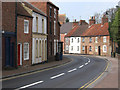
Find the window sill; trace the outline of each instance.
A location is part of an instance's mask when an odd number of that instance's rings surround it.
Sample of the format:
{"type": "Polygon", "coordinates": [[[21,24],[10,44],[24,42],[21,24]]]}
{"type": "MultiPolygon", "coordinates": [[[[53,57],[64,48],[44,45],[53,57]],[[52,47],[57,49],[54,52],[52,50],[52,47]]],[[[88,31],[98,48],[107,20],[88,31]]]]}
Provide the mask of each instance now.
{"type": "Polygon", "coordinates": [[[27,61],[30,60],[28,59],[30,58],[27,58],[23,60],[27,61]]]}

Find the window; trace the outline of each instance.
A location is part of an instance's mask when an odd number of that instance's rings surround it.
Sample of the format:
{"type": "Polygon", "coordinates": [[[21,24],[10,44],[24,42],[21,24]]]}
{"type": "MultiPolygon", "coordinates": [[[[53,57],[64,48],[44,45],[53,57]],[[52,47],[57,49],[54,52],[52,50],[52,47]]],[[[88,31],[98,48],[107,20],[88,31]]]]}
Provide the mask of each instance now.
{"type": "Polygon", "coordinates": [[[96,45],[95,48],[95,52],[98,52],[98,49],[96,45]]]}
{"type": "Polygon", "coordinates": [[[38,58],[38,40],[36,40],[36,58],[38,58]]]}
{"type": "Polygon", "coordinates": [[[39,42],[39,57],[41,57],[41,39],[39,42]]]}
{"type": "Polygon", "coordinates": [[[66,46],[66,50],[69,50],[69,48],[67,44],[66,46]]]}
{"type": "Polygon", "coordinates": [[[71,46],[71,51],[73,51],[73,46],[71,46]]]}
{"type": "Polygon", "coordinates": [[[95,43],[98,43],[98,37],[95,37],[95,43]]]}
{"type": "Polygon", "coordinates": [[[54,55],[56,55],[56,40],[54,40],[54,55]]]}
{"type": "Polygon", "coordinates": [[[106,37],[104,35],[103,40],[103,42],[106,43],[106,37]]]}
{"type": "Polygon", "coordinates": [[[56,9],[54,9],[54,18],[56,18],[56,9]]]}
{"type": "Polygon", "coordinates": [[[107,50],[107,46],[105,45],[103,45],[103,52],[105,52],[106,54],[107,50]]]}
{"type": "Polygon", "coordinates": [[[85,38],[83,36],[82,41],[83,42],[85,42],[85,38]]]}
{"type": "Polygon", "coordinates": [[[82,51],[86,50],[85,49],[85,46],[82,46],[82,51]]]}
{"type": "Polygon", "coordinates": [[[50,20],[50,34],[52,34],[52,25],[50,20]]]}
{"type": "Polygon", "coordinates": [[[89,41],[91,44],[92,40],[92,37],[90,37],[89,41]]]}
{"type": "Polygon", "coordinates": [[[78,44],[79,42],[79,37],[78,39],[78,44]]]}
{"type": "Polygon", "coordinates": [[[71,42],[73,43],[73,37],[71,42]]]}
{"type": "Polygon", "coordinates": [[[90,51],[92,51],[92,47],[90,45],[89,50],[90,51]]]}
{"type": "Polygon", "coordinates": [[[66,43],[68,43],[68,38],[64,39],[66,40],[66,43]]]}
{"type": "Polygon", "coordinates": [[[77,46],[77,51],[79,51],[79,46],[77,46]]]}
{"type": "Polygon", "coordinates": [[[29,43],[24,43],[24,60],[28,60],[29,58],[29,43]]]}
{"type": "Polygon", "coordinates": [[[54,35],[56,35],[56,21],[54,21],[54,35]]]}
{"type": "Polygon", "coordinates": [[[24,33],[29,33],[29,21],[28,20],[24,20],[24,33]]]}
{"type": "Polygon", "coordinates": [[[38,32],[38,17],[36,17],[36,32],[38,32]]]}
{"type": "Polygon", "coordinates": [[[49,12],[51,18],[52,15],[52,7],[50,7],[49,12]]]}
{"type": "Polygon", "coordinates": [[[42,19],[42,33],[44,33],[44,19],[42,19]]]}

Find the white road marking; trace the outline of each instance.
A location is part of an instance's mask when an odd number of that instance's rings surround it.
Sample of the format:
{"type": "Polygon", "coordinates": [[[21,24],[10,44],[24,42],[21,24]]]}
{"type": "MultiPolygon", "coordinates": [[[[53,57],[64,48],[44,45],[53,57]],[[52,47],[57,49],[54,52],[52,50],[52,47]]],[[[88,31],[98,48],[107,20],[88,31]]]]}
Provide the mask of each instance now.
{"type": "Polygon", "coordinates": [[[85,63],[86,66],[88,63],[85,63]]]}
{"type": "Polygon", "coordinates": [[[60,74],[52,77],[49,79],[53,79],[61,76],[65,74],[66,73],[62,73],[60,74]]]}
{"type": "Polygon", "coordinates": [[[78,68],[81,68],[85,65],[82,65],[78,68]]]}
{"type": "Polygon", "coordinates": [[[88,58],[89,61],[88,61],[90,64],[90,59],[88,58]]]}
{"type": "Polygon", "coordinates": [[[23,89],[37,84],[43,83],[43,81],[39,81],[28,85],[26,85],[17,89],[14,90],[17,90],[23,89]]]}
{"type": "Polygon", "coordinates": [[[76,68],[73,69],[68,71],[68,72],[72,72],[78,69],[76,68]]]}

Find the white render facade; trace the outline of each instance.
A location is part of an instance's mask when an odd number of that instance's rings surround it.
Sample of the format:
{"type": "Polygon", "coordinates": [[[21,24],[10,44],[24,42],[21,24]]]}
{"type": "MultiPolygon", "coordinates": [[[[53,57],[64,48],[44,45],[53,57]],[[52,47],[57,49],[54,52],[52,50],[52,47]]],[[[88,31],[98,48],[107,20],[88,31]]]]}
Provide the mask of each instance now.
{"type": "Polygon", "coordinates": [[[70,37],[70,42],[69,49],[69,53],[73,53],[80,54],[81,52],[81,37],[70,37]]]}
{"type": "Polygon", "coordinates": [[[32,33],[32,64],[35,64],[47,61],[47,18],[44,16],[40,14],[33,12],[32,15],[34,18],[33,18],[32,33]]]}

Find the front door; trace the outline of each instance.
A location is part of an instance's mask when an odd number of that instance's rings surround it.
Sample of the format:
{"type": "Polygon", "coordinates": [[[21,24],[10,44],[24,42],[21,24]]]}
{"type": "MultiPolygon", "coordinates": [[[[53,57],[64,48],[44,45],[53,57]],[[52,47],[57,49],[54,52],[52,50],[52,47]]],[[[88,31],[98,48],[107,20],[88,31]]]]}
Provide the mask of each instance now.
{"type": "Polygon", "coordinates": [[[87,54],[87,46],[85,46],[85,54],[87,54]]]}
{"type": "Polygon", "coordinates": [[[22,65],[22,44],[18,44],[18,66],[22,65]]]}
{"type": "Polygon", "coordinates": [[[101,55],[100,48],[100,46],[98,46],[98,55],[101,55]]]}

